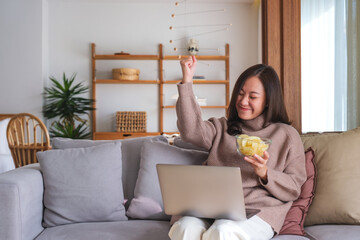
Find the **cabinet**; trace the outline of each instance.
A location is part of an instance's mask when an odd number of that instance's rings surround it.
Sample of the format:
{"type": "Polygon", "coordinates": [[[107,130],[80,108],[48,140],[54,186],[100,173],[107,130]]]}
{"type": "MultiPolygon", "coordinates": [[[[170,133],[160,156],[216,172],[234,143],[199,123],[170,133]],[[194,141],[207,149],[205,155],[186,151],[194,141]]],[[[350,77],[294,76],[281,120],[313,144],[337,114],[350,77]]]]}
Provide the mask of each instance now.
{"type": "MultiPolygon", "coordinates": [[[[158,108],[159,122],[158,132],[135,133],[111,132],[96,132],[96,110],[92,111],[92,119],[93,139],[97,140],[114,139],[120,139],[130,137],[138,137],[145,136],[160,135],[164,133],[169,134],[173,134],[173,132],[167,132],[163,130],[164,114],[164,109],[175,108],[175,105],[164,105],[164,101],[163,97],[164,93],[164,84],[177,84],[182,80],[163,80],[163,61],[179,61],[183,57],[187,57],[187,56],[163,55],[163,48],[162,44],[159,44],[157,55],[100,55],[96,54],[96,46],[93,42],[91,45],[92,53],[92,98],[96,100],[96,87],[99,84],[154,84],[158,86],[158,93],[157,95],[159,104],[158,108]],[[130,81],[126,80],[98,79],[96,77],[96,62],[102,60],[142,60],[157,61],[158,65],[158,80],[138,80],[130,81]]],[[[229,44],[225,44],[225,55],[221,56],[197,56],[197,60],[202,61],[225,61],[225,80],[194,80],[193,84],[221,84],[225,86],[225,101],[226,105],[220,106],[201,106],[201,108],[220,108],[227,109],[229,102],[229,44]]],[[[96,102],[95,100],[93,107],[96,108],[96,102]]]]}

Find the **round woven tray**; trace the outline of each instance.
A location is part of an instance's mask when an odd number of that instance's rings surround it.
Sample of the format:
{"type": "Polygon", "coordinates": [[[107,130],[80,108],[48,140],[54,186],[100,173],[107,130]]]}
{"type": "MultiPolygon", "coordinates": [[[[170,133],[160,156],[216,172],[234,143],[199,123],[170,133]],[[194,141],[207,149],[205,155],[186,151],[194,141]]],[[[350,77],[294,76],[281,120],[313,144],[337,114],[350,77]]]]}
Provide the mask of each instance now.
{"type": "Polygon", "coordinates": [[[140,70],[139,69],[131,68],[116,68],[112,70],[113,74],[115,72],[117,73],[129,75],[138,75],[140,74],[140,70]]]}
{"type": "Polygon", "coordinates": [[[113,78],[113,79],[118,80],[139,80],[140,69],[128,68],[118,68],[112,70],[113,78]]]}

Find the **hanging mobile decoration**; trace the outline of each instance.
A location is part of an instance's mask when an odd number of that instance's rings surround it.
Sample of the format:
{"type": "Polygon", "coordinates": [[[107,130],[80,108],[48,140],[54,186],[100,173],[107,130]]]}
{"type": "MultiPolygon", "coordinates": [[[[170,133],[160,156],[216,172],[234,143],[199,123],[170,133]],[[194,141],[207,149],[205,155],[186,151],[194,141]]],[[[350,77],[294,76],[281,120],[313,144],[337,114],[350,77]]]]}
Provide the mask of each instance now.
{"type": "MultiPolygon", "coordinates": [[[[174,18],[175,18],[175,16],[187,15],[198,14],[213,12],[223,12],[227,10],[225,9],[220,9],[218,10],[209,10],[201,11],[191,12],[187,12],[176,14],[171,14],[171,17],[174,18]]],[[[178,6],[180,5],[175,5],[178,6]]],[[[183,2],[185,2],[184,0],[183,2]]]]}
{"type": "Polygon", "coordinates": [[[173,43],[180,40],[190,38],[188,37],[193,37],[197,36],[204,35],[216,32],[223,31],[227,31],[230,29],[228,28],[223,28],[221,29],[212,31],[206,32],[201,33],[185,37],[180,38],[178,39],[170,40],[169,43],[173,43]]]}
{"type": "Polygon", "coordinates": [[[177,2],[176,1],[175,6],[179,6],[181,2],[182,3],[186,1],[184,0],[183,1],[177,2]]]}
{"type": "Polygon", "coordinates": [[[195,39],[190,39],[188,45],[188,53],[191,55],[195,55],[193,56],[197,55],[198,51],[199,53],[199,48],[198,41],[195,39]]]}
{"type": "MultiPolygon", "coordinates": [[[[222,28],[210,31],[205,31],[195,34],[190,35],[188,36],[175,39],[170,39],[169,42],[171,45],[181,40],[188,39],[186,47],[174,47],[173,49],[176,53],[180,49],[184,49],[191,55],[197,55],[200,51],[198,39],[193,38],[196,37],[222,31],[228,31],[231,25],[233,24],[229,23],[223,24],[206,24],[190,25],[176,26],[172,25],[168,27],[170,31],[175,31],[178,29],[200,28],[213,27],[220,27],[222,28]]],[[[175,6],[178,7],[183,3],[185,3],[185,11],[181,13],[173,13],[170,15],[172,19],[183,16],[184,17],[191,15],[211,13],[220,12],[225,12],[227,9],[217,9],[197,11],[187,12],[186,9],[186,0],[182,0],[184,1],[179,1],[175,2],[175,6]]],[[[200,48],[203,50],[215,50],[220,52],[220,48],[200,48]]]]}

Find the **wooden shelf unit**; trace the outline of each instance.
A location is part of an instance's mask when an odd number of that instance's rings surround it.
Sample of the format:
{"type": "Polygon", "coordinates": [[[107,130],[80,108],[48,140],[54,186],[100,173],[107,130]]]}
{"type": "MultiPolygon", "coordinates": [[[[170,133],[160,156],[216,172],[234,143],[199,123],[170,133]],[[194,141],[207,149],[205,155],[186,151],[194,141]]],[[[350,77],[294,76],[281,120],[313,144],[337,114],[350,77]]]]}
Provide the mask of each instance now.
{"type": "MultiPolygon", "coordinates": [[[[200,108],[225,108],[226,110],[227,106],[200,106],[200,108]]],[[[168,105],[164,106],[161,107],[165,108],[174,108],[177,106],[173,105],[168,105]]]]}
{"type": "MultiPolygon", "coordinates": [[[[180,60],[189,56],[163,56],[163,48],[162,44],[159,44],[159,55],[97,55],[95,50],[96,46],[93,42],[91,45],[92,53],[92,98],[96,100],[96,85],[99,84],[154,84],[158,85],[159,92],[158,95],[159,104],[158,108],[159,112],[159,132],[134,133],[112,132],[96,132],[96,110],[92,111],[92,119],[93,139],[98,140],[110,140],[136,137],[160,135],[169,132],[164,132],[163,125],[163,114],[164,109],[168,109],[175,108],[175,106],[165,106],[163,98],[164,92],[164,84],[177,84],[182,80],[163,80],[163,61],[172,60],[180,60]],[[158,61],[158,80],[132,80],[134,81],[126,80],[102,79],[96,79],[96,60],[151,60],[158,61]]],[[[229,86],[230,81],[229,76],[229,44],[225,44],[225,56],[196,56],[197,60],[212,61],[225,61],[225,80],[217,80],[197,79],[193,81],[193,84],[225,84],[225,106],[199,106],[202,108],[227,109],[230,97],[229,86]]],[[[96,109],[96,101],[95,101],[92,106],[96,109]]]]}
{"type": "MultiPolygon", "coordinates": [[[[227,80],[204,80],[206,79],[202,80],[202,79],[200,80],[193,80],[193,84],[227,84],[230,82],[227,80]]],[[[176,84],[182,81],[183,80],[167,80],[163,81],[163,84],[176,84]]]]}
{"type": "Polygon", "coordinates": [[[114,132],[94,132],[93,137],[94,140],[112,140],[121,139],[138,137],[151,136],[161,135],[161,133],[159,132],[155,132],[137,133],[132,133],[114,132]]]}
{"type": "Polygon", "coordinates": [[[123,80],[105,79],[97,79],[96,82],[96,84],[158,84],[161,83],[157,80],[123,80]]]}
{"type": "Polygon", "coordinates": [[[157,55],[93,55],[93,58],[96,60],[159,60],[159,56],[157,55]]]}

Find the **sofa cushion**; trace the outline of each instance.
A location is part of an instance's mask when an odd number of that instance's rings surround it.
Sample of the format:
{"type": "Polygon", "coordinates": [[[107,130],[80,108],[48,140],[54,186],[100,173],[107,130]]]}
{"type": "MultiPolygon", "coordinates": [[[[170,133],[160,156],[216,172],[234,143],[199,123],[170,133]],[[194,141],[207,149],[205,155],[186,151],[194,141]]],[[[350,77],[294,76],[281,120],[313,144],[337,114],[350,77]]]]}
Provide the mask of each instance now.
{"type": "Polygon", "coordinates": [[[131,218],[145,219],[168,220],[171,218],[164,213],[161,192],[156,169],[156,164],[173,164],[196,165],[202,164],[207,158],[208,154],[204,152],[193,150],[184,149],[180,148],[160,142],[149,141],[144,143],[141,153],[141,159],[138,179],[137,180],[134,194],[134,198],[131,202],[126,214],[131,218]]]}
{"type": "Polygon", "coordinates": [[[44,180],[44,226],[49,227],[78,222],[107,221],[114,221],[127,220],[125,213],[122,183],[121,178],[122,173],[121,152],[121,143],[109,143],[103,145],[85,148],[51,150],[43,152],[38,152],[37,154],[44,180]]]}
{"type": "Polygon", "coordinates": [[[359,185],[360,161],[359,157],[360,153],[359,149],[360,143],[360,127],[340,134],[320,134],[312,136],[302,136],[305,149],[310,147],[315,151],[315,156],[314,160],[317,168],[317,184],[314,198],[305,221],[305,225],[324,224],[330,223],[343,224],[360,224],[360,189],[359,185]]]}
{"type": "Polygon", "coordinates": [[[140,155],[142,146],[144,142],[150,140],[158,141],[167,142],[166,138],[162,136],[157,136],[153,137],[145,137],[117,140],[76,140],[65,138],[53,138],[53,142],[52,144],[53,148],[58,149],[74,148],[96,146],[106,143],[115,142],[122,142],[121,150],[122,148],[122,178],[124,195],[125,201],[131,201],[134,195],[134,190],[138,174],[140,162],[140,155]]]}
{"type": "Polygon", "coordinates": [[[169,222],[165,221],[139,220],[130,220],[132,221],[110,222],[86,223],[79,223],[47,228],[35,239],[38,240],[47,240],[51,239],[62,240],[105,240],[137,240],[141,239],[152,240],[170,240],[167,234],[170,228],[169,222]]]}
{"type": "Polygon", "coordinates": [[[305,230],[310,238],[318,240],[339,240],[343,239],[344,240],[359,240],[360,238],[360,226],[358,225],[332,225],[328,224],[330,225],[318,225],[305,227],[305,230]]]}
{"type": "Polygon", "coordinates": [[[174,146],[176,146],[182,148],[196,150],[208,152],[205,148],[198,147],[188,142],[186,142],[180,137],[175,137],[173,142],[174,146]]]}
{"type": "MultiPolygon", "coordinates": [[[[111,222],[85,223],[79,223],[59,226],[45,229],[35,240],[47,240],[51,239],[62,240],[74,239],[79,240],[96,240],[100,239],[115,240],[137,240],[141,239],[152,240],[171,240],[168,236],[168,232],[170,229],[169,222],[165,221],[145,220],[129,220],[131,221],[111,222]]],[[[289,235],[281,235],[273,238],[273,240],[308,240],[309,238],[301,236],[289,235]]],[[[357,238],[349,238],[353,240],[357,238]]]]}
{"type": "Polygon", "coordinates": [[[309,240],[309,238],[304,236],[292,235],[278,235],[273,238],[271,239],[274,240],[309,240]]]}
{"type": "Polygon", "coordinates": [[[301,192],[299,198],[295,201],[293,203],[285,219],[284,224],[280,231],[280,235],[286,234],[295,235],[305,235],[304,226],[304,221],[311,203],[314,196],[315,189],[316,183],[316,170],[314,160],[314,152],[310,147],[305,153],[305,155],[307,179],[301,188],[301,192]]]}

